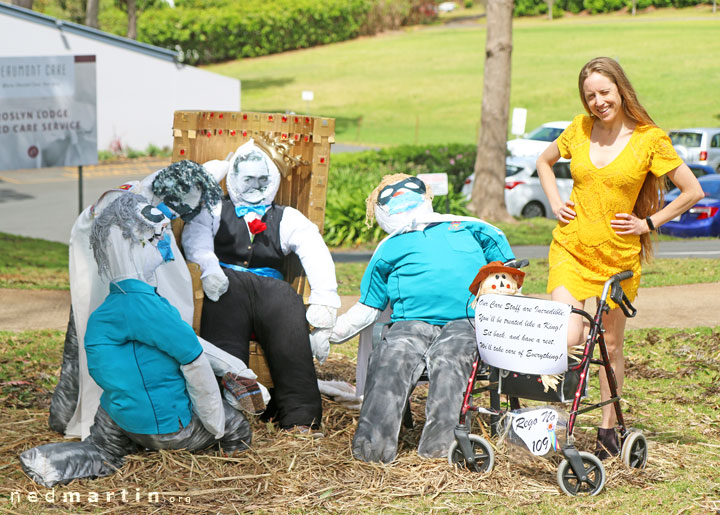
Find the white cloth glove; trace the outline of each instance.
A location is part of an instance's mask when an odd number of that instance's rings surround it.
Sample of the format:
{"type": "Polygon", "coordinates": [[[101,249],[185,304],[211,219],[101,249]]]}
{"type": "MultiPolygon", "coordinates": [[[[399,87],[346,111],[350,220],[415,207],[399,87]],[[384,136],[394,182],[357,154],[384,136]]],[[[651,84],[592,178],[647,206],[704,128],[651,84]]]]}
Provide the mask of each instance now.
{"type": "Polygon", "coordinates": [[[212,274],[202,278],[202,287],[204,292],[209,299],[214,302],[218,301],[220,297],[228,290],[229,284],[228,278],[223,274],[212,274]]]}
{"type": "Polygon", "coordinates": [[[337,308],[318,304],[311,304],[308,308],[306,314],[306,318],[309,324],[314,327],[310,334],[310,343],[313,355],[321,365],[325,361],[329,353],[330,344],[329,339],[337,319],[337,308]]]}
{"type": "Polygon", "coordinates": [[[216,379],[207,357],[203,353],[192,362],[180,367],[185,379],[187,390],[191,400],[193,410],[197,415],[206,429],[218,439],[224,437],[225,427],[225,414],[219,387],[216,379]]]}
{"type": "Polygon", "coordinates": [[[310,343],[313,355],[317,360],[319,364],[323,364],[329,355],[330,345],[329,338],[332,332],[332,328],[323,328],[321,329],[314,329],[310,334],[310,343]]]}
{"type": "Polygon", "coordinates": [[[350,339],[364,329],[372,324],[379,319],[383,311],[360,303],[356,303],[349,310],[339,317],[338,317],[330,338],[331,343],[342,343],[350,339]]]}

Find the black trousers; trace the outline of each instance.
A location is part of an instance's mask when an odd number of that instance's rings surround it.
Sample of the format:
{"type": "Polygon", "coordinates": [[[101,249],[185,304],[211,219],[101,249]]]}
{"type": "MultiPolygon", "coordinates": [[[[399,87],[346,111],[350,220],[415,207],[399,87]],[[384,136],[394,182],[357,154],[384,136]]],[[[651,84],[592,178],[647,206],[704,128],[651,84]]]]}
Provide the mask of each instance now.
{"type": "Polygon", "coordinates": [[[303,425],[319,427],[322,416],[322,407],[309,340],[309,331],[305,316],[305,308],[301,298],[286,281],[258,276],[249,272],[240,272],[230,269],[223,269],[229,280],[229,289],[216,303],[204,298],[201,325],[201,336],[215,345],[247,363],[249,358],[249,341],[253,335],[264,351],[274,384],[273,399],[277,412],[274,416],[281,428],[303,425]]]}

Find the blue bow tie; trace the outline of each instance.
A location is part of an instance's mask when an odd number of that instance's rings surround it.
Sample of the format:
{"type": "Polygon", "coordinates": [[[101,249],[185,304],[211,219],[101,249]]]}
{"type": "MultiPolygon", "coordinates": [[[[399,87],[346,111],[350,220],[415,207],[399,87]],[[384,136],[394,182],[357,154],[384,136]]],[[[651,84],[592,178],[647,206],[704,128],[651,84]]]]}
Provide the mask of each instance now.
{"type": "Polygon", "coordinates": [[[236,206],[235,211],[238,218],[242,218],[247,214],[253,212],[257,214],[262,218],[268,209],[269,209],[270,205],[256,205],[254,206],[236,206]]]}

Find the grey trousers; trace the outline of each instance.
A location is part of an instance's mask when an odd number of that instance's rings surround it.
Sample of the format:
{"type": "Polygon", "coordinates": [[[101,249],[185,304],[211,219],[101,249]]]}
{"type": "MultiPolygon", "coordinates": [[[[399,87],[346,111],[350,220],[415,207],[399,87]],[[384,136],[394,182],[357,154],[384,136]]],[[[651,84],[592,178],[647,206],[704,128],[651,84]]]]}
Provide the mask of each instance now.
{"type": "Polygon", "coordinates": [[[189,424],[175,433],[153,435],[129,433],[120,428],[110,417],[103,408],[99,406],[88,438],[80,442],[64,442],[47,444],[24,451],[19,458],[23,470],[33,481],[47,488],[60,484],[66,484],[76,479],[101,477],[111,475],[123,465],[125,456],[142,450],[181,449],[192,451],[202,450],[218,444],[222,451],[228,453],[245,449],[251,444],[251,427],[245,416],[223,401],[226,423],[224,436],[218,441],[205,428],[194,413],[189,424]]]}
{"type": "Polygon", "coordinates": [[[407,401],[423,370],[427,367],[429,387],[426,409],[426,420],[418,447],[418,455],[425,457],[443,457],[454,440],[453,430],[457,423],[465,388],[476,354],[475,332],[468,320],[455,320],[441,327],[418,321],[402,321],[394,323],[380,342],[375,342],[370,359],[362,406],[357,429],[353,440],[352,451],[355,458],[365,461],[390,463],[396,457],[403,412],[407,401]]]}
{"type": "Polygon", "coordinates": [[[49,428],[59,433],[64,434],[67,425],[75,411],[78,400],[79,388],[79,355],[78,342],[73,312],[71,307],[66,333],[63,352],[63,358],[59,381],[53,393],[49,411],[49,428]]]}

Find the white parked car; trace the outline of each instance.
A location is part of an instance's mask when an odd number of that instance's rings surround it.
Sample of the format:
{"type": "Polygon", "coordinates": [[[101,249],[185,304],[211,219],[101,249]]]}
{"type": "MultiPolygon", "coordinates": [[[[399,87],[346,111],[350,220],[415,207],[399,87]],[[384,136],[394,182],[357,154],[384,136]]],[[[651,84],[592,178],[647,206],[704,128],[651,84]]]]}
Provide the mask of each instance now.
{"type": "Polygon", "coordinates": [[[512,139],[507,141],[507,147],[508,151],[511,156],[526,157],[536,157],[545,150],[546,147],[553,141],[570,125],[571,121],[557,121],[544,124],[532,131],[523,138],[512,139]]]}
{"type": "MultiPolygon", "coordinates": [[[[531,217],[540,217],[555,218],[538,178],[535,158],[526,158],[508,156],[506,160],[505,201],[509,213],[514,216],[531,217]]],[[[560,159],[553,167],[561,197],[565,200],[569,199],[573,184],[569,166],[570,160],[560,159]]],[[[470,175],[465,181],[462,191],[468,200],[471,196],[474,180],[474,175],[470,175]]]]}
{"type": "Polygon", "coordinates": [[[688,164],[697,164],[709,166],[720,173],[720,128],[689,128],[670,131],[669,135],[676,150],[681,158],[688,164]]]}

